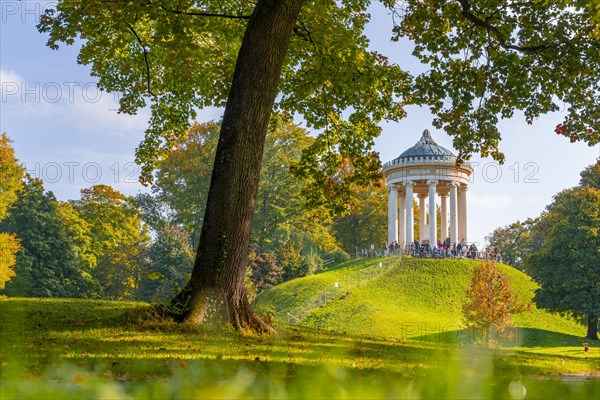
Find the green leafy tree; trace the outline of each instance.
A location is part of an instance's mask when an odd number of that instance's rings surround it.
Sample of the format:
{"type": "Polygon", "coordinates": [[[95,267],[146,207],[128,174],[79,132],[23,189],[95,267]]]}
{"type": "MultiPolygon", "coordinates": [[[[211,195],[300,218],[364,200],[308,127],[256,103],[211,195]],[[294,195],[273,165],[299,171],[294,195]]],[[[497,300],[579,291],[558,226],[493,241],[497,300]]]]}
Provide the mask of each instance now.
{"type": "Polygon", "coordinates": [[[16,276],[6,286],[6,294],[13,296],[42,297],[79,297],[87,291],[87,284],[79,268],[75,245],[59,213],[59,203],[51,192],[44,192],[43,184],[40,180],[27,177],[24,185],[18,192],[18,198],[9,210],[9,215],[0,225],[0,231],[16,235],[20,240],[21,248],[16,258],[15,270],[16,276]]]}
{"type": "Polygon", "coordinates": [[[166,204],[157,197],[149,193],[139,193],[132,198],[133,205],[140,211],[142,220],[145,226],[151,231],[156,232],[162,229],[167,225],[172,223],[171,211],[166,204]]]}
{"type": "Polygon", "coordinates": [[[303,245],[302,234],[294,232],[290,234],[288,239],[283,247],[278,251],[279,261],[281,264],[284,272],[283,277],[284,282],[304,275],[303,264],[303,255],[302,257],[303,245]]]}
{"type": "Polygon", "coordinates": [[[90,224],[82,218],[72,204],[65,202],[58,202],[57,206],[58,216],[65,230],[66,235],[70,240],[72,244],[72,251],[78,270],[86,280],[90,289],[94,285],[91,273],[97,264],[96,256],[93,251],[93,248],[90,224]]]}
{"type": "Polygon", "coordinates": [[[251,271],[251,279],[258,292],[262,291],[274,286],[281,282],[283,271],[281,264],[278,262],[276,254],[272,252],[268,252],[260,254],[256,254],[255,252],[251,252],[249,256],[249,267],[251,271]]]}
{"type": "Polygon", "coordinates": [[[387,189],[385,184],[380,180],[376,184],[365,188],[356,187],[350,206],[350,211],[345,215],[334,217],[333,224],[333,228],[334,234],[343,250],[350,254],[355,254],[362,249],[370,249],[371,244],[375,245],[375,249],[380,252],[387,243],[387,233],[382,227],[387,225],[387,189]]]}
{"type": "Polygon", "coordinates": [[[518,296],[512,293],[509,278],[500,273],[495,262],[489,261],[482,261],[474,273],[462,307],[463,316],[467,325],[481,334],[489,346],[493,339],[493,334],[500,337],[508,335],[507,329],[512,327],[511,319],[513,314],[522,312],[530,308],[529,304],[521,303],[518,296]]]}
{"type": "Polygon", "coordinates": [[[307,185],[305,181],[297,179],[291,171],[301,158],[301,153],[315,140],[308,135],[306,130],[301,128],[283,116],[277,115],[272,118],[266,138],[259,185],[256,200],[256,208],[252,223],[250,248],[258,253],[278,251],[289,239],[291,233],[306,232],[305,238],[315,246],[330,250],[337,248],[335,240],[329,233],[330,218],[324,207],[307,208],[302,194],[307,185]]]}
{"type": "Polygon", "coordinates": [[[527,272],[541,285],[536,292],[534,300],[538,307],[575,316],[587,321],[587,338],[598,339],[598,318],[600,314],[600,252],[600,188],[581,186],[575,188],[565,190],[556,195],[552,204],[547,207],[547,212],[542,218],[538,226],[543,239],[540,249],[527,258],[525,264],[527,272]]]}
{"type": "Polygon", "coordinates": [[[97,185],[90,188],[81,190],[81,199],[71,202],[81,217],[89,226],[89,230],[92,240],[90,252],[96,257],[96,266],[92,269],[91,274],[99,290],[98,295],[113,298],[131,298],[138,286],[141,278],[142,253],[149,241],[146,229],[142,226],[140,210],[136,207],[133,200],[107,185],[97,185]]]}
{"type": "Polygon", "coordinates": [[[152,188],[157,200],[167,205],[167,218],[174,224],[181,224],[186,231],[190,233],[190,247],[194,248],[198,245],[207,199],[213,162],[218,140],[219,125],[213,122],[203,123],[194,122],[187,132],[186,136],[177,141],[173,147],[158,164],[155,181],[152,188]]]}
{"type": "Polygon", "coordinates": [[[166,224],[155,233],[155,237],[148,249],[146,259],[143,265],[142,277],[136,294],[137,298],[149,301],[168,301],[180,290],[185,286],[193,267],[193,254],[189,246],[190,238],[186,231],[178,226],[166,224]]]}
{"type": "MultiPolygon", "coordinates": [[[[14,155],[14,150],[10,144],[12,142],[4,132],[0,138],[0,222],[7,217],[8,209],[17,199],[17,191],[22,187],[23,167],[19,165],[17,160],[14,155]]],[[[0,233],[0,289],[4,289],[6,282],[16,275],[13,269],[16,261],[16,255],[20,247],[18,239],[15,235],[11,235],[6,233],[0,233]]]]}
{"type": "Polygon", "coordinates": [[[303,260],[303,271],[302,276],[313,275],[324,268],[324,263],[322,258],[319,253],[312,248],[306,255],[303,260]]]}
{"type": "Polygon", "coordinates": [[[589,166],[581,172],[580,186],[592,188],[596,189],[600,189],[600,157],[596,162],[596,163],[589,166]]]}
{"type": "Polygon", "coordinates": [[[250,267],[247,267],[246,270],[244,277],[244,289],[246,293],[249,303],[253,303],[255,300],[258,294],[258,290],[253,280],[252,279],[252,271],[250,267]]]}
{"type": "MultiPolygon", "coordinates": [[[[180,311],[176,319],[202,322],[208,310],[207,298],[216,298],[229,307],[226,313],[236,327],[270,330],[254,313],[244,293],[243,283],[262,157],[270,114],[274,107],[303,117],[309,127],[323,131],[305,152],[296,172],[321,189],[304,191],[314,205],[329,201],[339,211],[350,198],[349,184],[366,184],[377,176],[380,164],[377,154],[370,151],[382,120],[397,120],[404,116],[404,105],[413,101],[428,104],[441,116],[435,123],[458,137],[454,144],[463,154],[475,150],[501,158],[497,148],[500,134],[492,128],[499,114],[510,117],[515,109],[523,109],[528,119],[556,108],[550,104],[556,96],[571,105],[569,114],[561,129],[565,133],[578,132],[583,140],[597,141],[598,93],[594,90],[599,72],[597,42],[586,40],[596,29],[588,2],[510,3],[473,0],[477,7],[461,2],[430,0],[401,2],[406,6],[397,35],[407,35],[417,42],[417,54],[437,72],[430,87],[426,76],[418,78],[415,92],[410,87],[412,77],[382,55],[368,49],[369,42],[364,33],[370,0],[326,1],[285,0],[176,2],[169,0],[110,2],[95,0],[85,2],[62,0],[39,21],[39,30],[50,34],[49,46],[56,49],[60,42],[72,44],[78,36],[84,39],[78,61],[90,65],[102,89],[121,92],[120,112],[134,113],[150,101],[152,115],[146,138],[136,153],[147,181],[161,156],[187,128],[199,109],[209,106],[225,106],[195,266],[189,283],[173,302],[180,311]],[[443,108],[445,98],[451,97],[452,109],[443,108]],[[476,111],[472,111],[477,97],[484,97],[476,111]],[[486,55],[491,73],[482,67],[486,55]],[[572,38],[562,32],[575,32],[572,38]]],[[[395,2],[385,0],[382,4],[393,9],[395,2]]]]}
{"type": "Polygon", "coordinates": [[[535,250],[538,244],[538,239],[536,234],[535,227],[540,218],[529,218],[523,221],[517,221],[502,228],[497,228],[489,235],[485,237],[488,249],[497,247],[501,252],[503,262],[520,270],[524,268],[523,264],[525,259],[535,250]]]}

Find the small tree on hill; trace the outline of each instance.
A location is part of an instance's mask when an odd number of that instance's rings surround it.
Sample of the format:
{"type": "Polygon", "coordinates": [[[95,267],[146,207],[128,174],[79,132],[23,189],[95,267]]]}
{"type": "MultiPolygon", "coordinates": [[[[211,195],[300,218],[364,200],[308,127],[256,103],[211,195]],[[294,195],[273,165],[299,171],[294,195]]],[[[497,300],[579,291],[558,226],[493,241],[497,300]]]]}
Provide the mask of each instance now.
{"type": "Polygon", "coordinates": [[[471,281],[470,287],[467,291],[467,297],[462,306],[463,315],[467,326],[474,329],[483,336],[489,346],[492,340],[490,335],[506,336],[508,328],[512,326],[511,318],[513,314],[523,312],[529,308],[529,304],[521,303],[518,296],[512,293],[509,278],[500,273],[495,262],[489,261],[483,261],[476,270],[471,281]]]}

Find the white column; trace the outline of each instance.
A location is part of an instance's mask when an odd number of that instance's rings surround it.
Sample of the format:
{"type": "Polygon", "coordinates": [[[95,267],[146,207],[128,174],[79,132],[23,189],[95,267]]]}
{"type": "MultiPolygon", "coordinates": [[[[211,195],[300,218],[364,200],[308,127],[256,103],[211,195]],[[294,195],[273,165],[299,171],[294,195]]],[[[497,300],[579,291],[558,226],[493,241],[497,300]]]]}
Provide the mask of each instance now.
{"type": "Polygon", "coordinates": [[[468,241],[467,234],[467,188],[466,184],[458,189],[458,204],[459,214],[458,212],[459,220],[459,232],[458,232],[460,240],[468,241]]]}
{"type": "Polygon", "coordinates": [[[388,245],[398,240],[398,202],[398,192],[396,187],[392,185],[389,187],[388,194],[388,245]]]}
{"type": "Polygon", "coordinates": [[[457,186],[457,227],[458,225],[457,232],[458,236],[457,237],[459,243],[463,238],[463,228],[462,224],[463,218],[463,211],[464,211],[462,203],[463,199],[462,195],[461,186],[459,183],[457,186]]]}
{"type": "Polygon", "coordinates": [[[406,242],[406,198],[404,193],[402,193],[399,200],[400,202],[399,225],[399,230],[400,232],[398,242],[403,249],[406,242]]]}
{"type": "Polygon", "coordinates": [[[448,197],[446,193],[442,193],[440,196],[441,208],[441,236],[440,241],[445,241],[448,236],[448,226],[447,201],[447,197],[448,197]]]}
{"type": "Polygon", "coordinates": [[[436,187],[439,181],[435,180],[431,180],[427,182],[429,186],[429,196],[428,194],[429,202],[429,241],[432,247],[437,245],[437,231],[436,208],[435,202],[436,200],[436,187]]]}
{"type": "Polygon", "coordinates": [[[406,243],[412,243],[414,239],[414,221],[413,198],[413,190],[414,182],[405,182],[406,190],[406,198],[405,202],[406,212],[406,243]]]}
{"type": "Polygon", "coordinates": [[[425,198],[428,196],[424,194],[420,194],[418,195],[419,201],[420,216],[419,237],[419,241],[422,241],[421,242],[425,239],[426,233],[427,224],[426,223],[426,211],[425,198]]]}
{"type": "Polygon", "coordinates": [[[451,246],[457,244],[458,232],[457,209],[457,183],[452,182],[450,188],[450,236],[451,246]]]}

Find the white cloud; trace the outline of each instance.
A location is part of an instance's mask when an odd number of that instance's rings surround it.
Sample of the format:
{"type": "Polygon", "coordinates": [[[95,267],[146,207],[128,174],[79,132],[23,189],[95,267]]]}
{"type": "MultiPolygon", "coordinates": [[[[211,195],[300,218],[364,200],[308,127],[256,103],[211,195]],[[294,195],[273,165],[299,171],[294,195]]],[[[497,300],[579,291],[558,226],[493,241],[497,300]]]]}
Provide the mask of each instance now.
{"type": "Polygon", "coordinates": [[[12,70],[0,69],[0,98],[1,104],[5,104],[9,101],[16,97],[16,98],[20,97],[21,88],[24,80],[19,74],[12,70]]]}
{"type": "Polygon", "coordinates": [[[3,89],[5,83],[15,83],[19,86],[24,80],[19,74],[12,70],[0,69],[0,84],[2,84],[3,89]]]}
{"type": "MultiPolygon", "coordinates": [[[[94,81],[85,82],[65,81],[28,81],[12,70],[0,69],[0,79],[2,83],[2,91],[1,100],[4,111],[13,119],[23,121],[33,119],[44,122],[47,127],[55,127],[61,132],[75,131],[78,135],[93,136],[100,132],[104,136],[122,138],[133,134],[141,138],[147,128],[150,117],[150,111],[148,107],[139,110],[136,115],[118,114],[119,104],[118,95],[101,91],[97,87],[94,81]]],[[[197,120],[202,121],[213,119],[218,120],[222,114],[222,109],[211,107],[203,110],[198,110],[197,120]]]]}
{"type": "Polygon", "coordinates": [[[91,132],[99,130],[106,134],[119,136],[133,132],[145,132],[150,115],[148,109],[141,109],[137,115],[125,115],[116,113],[119,105],[114,95],[99,91],[94,83],[80,84],[73,82],[28,82],[15,72],[6,70],[0,70],[2,92],[1,99],[3,108],[15,118],[20,119],[34,118],[47,120],[49,125],[62,125],[62,130],[76,128],[82,132],[91,132]]]}

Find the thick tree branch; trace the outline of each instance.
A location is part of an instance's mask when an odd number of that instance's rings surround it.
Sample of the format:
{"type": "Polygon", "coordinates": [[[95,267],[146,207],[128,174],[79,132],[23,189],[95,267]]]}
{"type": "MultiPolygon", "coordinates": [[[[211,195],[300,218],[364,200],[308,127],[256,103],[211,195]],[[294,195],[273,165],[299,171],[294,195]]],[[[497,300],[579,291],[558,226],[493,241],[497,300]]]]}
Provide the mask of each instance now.
{"type": "Polygon", "coordinates": [[[154,97],[156,97],[156,94],[152,92],[151,88],[151,84],[150,69],[148,58],[148,52],[145,45],[143,43],[141,39],[133,27],[128,23],[127,24],[127,25],[141,47],[143,52],[146,67],[146,71],[147,87],[148,93],[154,97]]]}
{"type": "Polygon", "coordinates": [[[458,0],[462,8],[461,14],[467,19],[476,25],[485,29],[497,39],[501,47],[527,53],[536,53],[552,47],[550,44],[546,44],[535,46],[520,46],[509,43],[499,29],[489,23],[490,18],[482,19],[475,15],[472,11],[471,5],[468,0],[458,0]]]}
{"type": "Polygon", "coordinates": [[[293,30],[294,34],[298,36],[304,40],[309,42],[315,46],[315,42],[312,37],[311,33],[304,22],[300,19],[296,22],[299,24],[295,26],[293,30]]]}
{"type": "MultiPolygon", "coordinates": [[[[155,4],[152,0],[148,0],[145,4],[146,6],[159,8],[165,11],[180,15],[198,16],[209,17],[213,17],[231,19],[244,19],[246,20],[250,18],[250,15],[235,15],[218,13],[214,13],[192,9],[189,11],[184,11],[170,8],[166,7],[161,4],[155,4]]],[[[179,3],[178,5],[175,7],[179,7],[179,3]]],[[[252,2],[248,2],[252,4],[252,2]]]]}
{"type": "Polygon", "coordinates": [[[185,11],[170,9],[163,6],[159,6],[164,10],[175,14],[195,16],[212,17],[224,18],[229,19],[242,19],[246,20],[250,18],[250,15],[232,15],[228,14],[212,13],[201,11],[185,11]]]}

